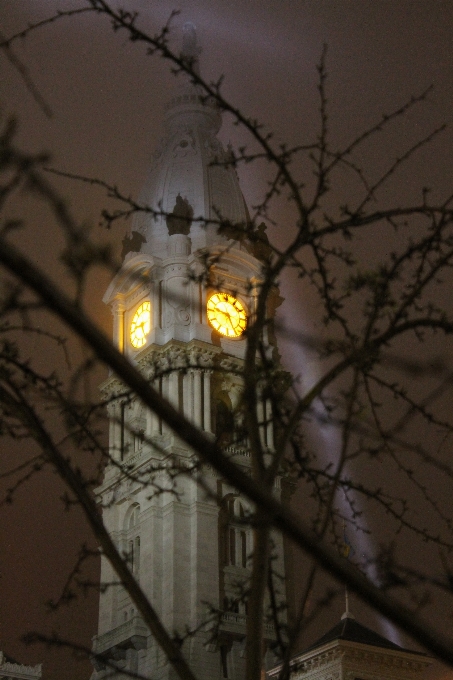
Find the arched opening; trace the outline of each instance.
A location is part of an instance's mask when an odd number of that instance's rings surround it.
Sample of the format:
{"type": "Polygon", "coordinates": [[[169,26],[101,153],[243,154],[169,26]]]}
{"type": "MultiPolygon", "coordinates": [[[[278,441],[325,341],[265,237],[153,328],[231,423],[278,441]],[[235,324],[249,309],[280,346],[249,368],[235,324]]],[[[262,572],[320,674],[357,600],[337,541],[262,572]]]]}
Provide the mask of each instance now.
{"type": "Polygon", "coordinates": [[[133,504],[128,510],[125,516],[124,527],[124,534],[125,538],[124,543],[124,551],[129,567],[134,575],[138,578],[140,569],[140,526],[139,522],[140,508],[139,504],[133,504]]]}
{"type": "Polygon", "coordinates": [[[243,423],[242,412],[240,406],[234,407],[229,394],[225,389],[217,393],[214,404],[214,429],[217,443],[222,447],[234,445],[243,447],[247,445],[247,438],[243,423]]]}
{"type": "Polygon", "coordinates": [[[226,394],[221,398],[217,398],[215,405],[215,434],[217,443],[221,446],[227,446],[233,442],[235,425],[234,415],[231,406],[231,402],[226,394]]]}

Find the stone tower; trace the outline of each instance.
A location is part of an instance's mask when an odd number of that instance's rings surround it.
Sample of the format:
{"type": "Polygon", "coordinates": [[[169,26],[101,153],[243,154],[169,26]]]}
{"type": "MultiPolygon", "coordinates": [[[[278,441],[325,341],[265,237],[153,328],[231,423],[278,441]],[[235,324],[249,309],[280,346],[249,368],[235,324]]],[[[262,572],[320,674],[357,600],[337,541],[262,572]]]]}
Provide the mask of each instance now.
{"type": "MultiPolygon", "coordinates": [[[[189,81],[180,76],[175,93],[166,108],[164,137],[155,153],[151,175],[141,199],[155,210],[157,215],[137,214],[130,236],[123,241],[124,264],[108,288],[104,300],[113,309],[113,341],[169,401],[211,437],[215,438],[244,470],[250,466],[246,435],[238,427],[242,369],[245,346],[244,331],[253,313],[262,268],[263,240],[259,248],[237,235],[250,219],[230,158],[217,137],[221,122],[220,110],[189,81]],[[220,236],[217,222],[220,217],[230,223],[220,236]],[[207,254],[212,259],[208,279],[204,274],[207,254]]],[[[195,482],[195,474],[171,475],[173,469],[187,470],[197,464],[192,451],[150,411],[126,391],[113,374],[102,386],[110,414],[110,454],[116,463],[107,467],[102,486],[96,491],[103,503],[105,524],[129,563],[169,632],[187,636],[182,649],[199,680],[241,679],[244,675],[245,599],[240,597],[248,583],[252,534],[244,519],[249,511],[248,502],[214,472],[203,468],[203,487],[195,482]]],[[[94,640],[94,651],[114,660],[118,666],[157,680],[175,676],[121,585],[109,587],[101,594],[98,633],[94,640]]],[[[198,69],[198,51],[193,25],[184,26],[183,55],[198,69]]],[[[273,445],[272,424],[265,418],[269,404],[261,403],[262,441],[271,452],[273,445]]],[[[284,576],[285,570],[282,539],[276,535],[274,569],[284,576]]],[[[110,565],[103,559],[101,580],[106,584],[116,581],[110,565]]],[[[112,673],[96,660],[93,680],[112,673]]],[[[266,628],[269,641],[275,636],[271,623],[266,628]]],[[[282,494],[277,482],[276,497],[282,494]]]]}

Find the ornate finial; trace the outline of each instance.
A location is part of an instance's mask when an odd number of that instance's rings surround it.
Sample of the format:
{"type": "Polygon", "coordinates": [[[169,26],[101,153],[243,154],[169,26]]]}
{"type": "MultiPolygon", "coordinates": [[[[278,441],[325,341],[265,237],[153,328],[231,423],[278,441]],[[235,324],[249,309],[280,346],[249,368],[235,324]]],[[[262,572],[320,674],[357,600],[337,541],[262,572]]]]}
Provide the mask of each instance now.
{"type": "Polygon", "coordinates": [[[345,611],[341,617],[341,620],[350,619],[355,619],[354,615],[350,612],[349,607],[349,595],[347,586],[345,583],[345,611]]]}
{"type": "Polygon", "coordinates": [[[199,69],[198,59],[201,49],[197,44],[196,26],[191,22],[186,22],[183,27],[183,36],[181,58],[186,61],[197,74],[199,69]]]}

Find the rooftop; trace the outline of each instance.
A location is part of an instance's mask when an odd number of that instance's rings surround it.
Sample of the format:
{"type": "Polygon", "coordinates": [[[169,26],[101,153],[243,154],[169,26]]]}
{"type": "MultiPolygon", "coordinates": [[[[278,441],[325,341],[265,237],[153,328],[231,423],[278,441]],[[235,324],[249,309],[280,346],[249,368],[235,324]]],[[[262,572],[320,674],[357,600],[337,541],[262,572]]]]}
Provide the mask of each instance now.
{"type": "Polygon", "coordinates": [[[313,650],[335,640],[343,640],[399,651],[404,651],[412,653],[419,654],[419,652],[414,652],[413,650],[405,649],[356,621],[351,615],[343,615],[342,620],[309,647],[305,649],[303,653],[313,650]]]}

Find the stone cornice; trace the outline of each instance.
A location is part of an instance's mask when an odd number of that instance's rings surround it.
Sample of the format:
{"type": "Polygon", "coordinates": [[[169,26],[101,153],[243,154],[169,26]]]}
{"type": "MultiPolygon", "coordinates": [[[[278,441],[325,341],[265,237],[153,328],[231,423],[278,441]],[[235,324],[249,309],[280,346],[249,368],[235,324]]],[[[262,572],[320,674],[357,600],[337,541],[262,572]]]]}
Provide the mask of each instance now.
{"type": "Polygon", "coordinates": [[[35,678],[37,679],[41,678],[42,672],[42,664],[36,665],[35,666],[18,664],[6,661],[7,662],[2,663],[4,654],[0,653],[0,678],[15,678],[23,680],[30,680],[35,678]]]}
{"type": "MultiPolygon", "coordinates": [[[[138,367],[144,375],[152,379],[152,373],[156,370],[164,370],[169,368],[190,369],[211,369],[215,367],[216,358],[224,353],[221,348],[199,340],[193,340],[186,342],[175,340],[171,340],[163,345],[151,344],[138,355],[137,360],[138,367]]],[[[108,377],[99,387],[101,393],[106,400],[127,391],[123,382],[113,374],[108,377]]],[[[238,365],[242,360],[234,360],[238,365]]]]}
{"type": "MultiPolygon", "coordinates": [[[[403,650],[392,649],[337,639],[308,652],[296,656],[291,662],[291,680],[297,680],[305,677],[322,679],[323,675],[318,675],[317,671],[332,665],[341,663],[344,677],[349,677],[348,671],[353,670],[350,678],[355,678],[361,674],[368,679],[381,678],[411,678],[417,676],[432,663],[430,659],[422,654],[403,650]]],[[[278,666],[267,673],[270,678],[278,677],[280,667],[278,666]]]]}

